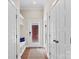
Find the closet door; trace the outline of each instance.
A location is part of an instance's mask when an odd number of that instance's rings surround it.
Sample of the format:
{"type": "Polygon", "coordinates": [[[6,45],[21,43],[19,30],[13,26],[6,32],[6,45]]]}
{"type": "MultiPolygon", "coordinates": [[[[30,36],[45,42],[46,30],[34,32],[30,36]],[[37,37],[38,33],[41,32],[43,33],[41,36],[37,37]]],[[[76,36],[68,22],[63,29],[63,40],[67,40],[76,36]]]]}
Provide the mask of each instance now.
{"type": "Polygon", "coordinates": [[[51,9],[50,14],[49,25],[50,23],[50,36],[49,34],[50,38],[49,42],[50,41],[49,47],[50,45],[49,49],[50,47],[49,52],[50,50],[50,59],[70,59],[71,57],[70,58],[71,52],[71,47],[70,49],[71,44],[70,46],[70,41],[71,37],[70,39],[71,35],[71,25],[70,12],[70,0],[59,0],[59,2],[51,9]],[[58,43],[56,43],[52,40],[56,40],[60,42],[58,43]]]}
{"type": "Polygon", "coordinates": [[[8,59],[16,59],[16,9],[8,0],[8,59]]]}

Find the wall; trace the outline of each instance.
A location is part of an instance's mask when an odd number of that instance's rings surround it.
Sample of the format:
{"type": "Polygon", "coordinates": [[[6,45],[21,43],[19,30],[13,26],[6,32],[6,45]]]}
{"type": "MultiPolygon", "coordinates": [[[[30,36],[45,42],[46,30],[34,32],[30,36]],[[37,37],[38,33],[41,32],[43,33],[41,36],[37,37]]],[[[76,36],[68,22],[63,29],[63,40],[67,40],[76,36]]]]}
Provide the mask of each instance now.
{"type": "MultiPolygon", "coordinates": [[[[26,44],[28,46],[32,43],[29,35],[30,29],[30,25],[33,23],[40,23],[40,45],[44,44],[42,42],[42,24],[43,14],[43,10],[41,9],[24,9],[20,11],[22,12],[21,13],[24,17],[24,19],[26,31],[25,33],[27,34],[26,37],[27,40],[25,41],[27,41],[26,44]]],[[[38,44],[35,45],[38,46],[38,44]]],[[[33,46],[33,45],[32,44],[32,46],[33,46]]]]}

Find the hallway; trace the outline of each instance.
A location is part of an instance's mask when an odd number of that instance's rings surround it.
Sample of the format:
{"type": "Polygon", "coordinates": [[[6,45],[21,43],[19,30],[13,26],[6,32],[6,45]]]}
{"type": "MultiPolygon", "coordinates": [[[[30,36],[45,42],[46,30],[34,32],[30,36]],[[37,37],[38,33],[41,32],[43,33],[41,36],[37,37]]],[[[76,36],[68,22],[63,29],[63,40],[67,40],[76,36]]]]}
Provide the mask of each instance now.
{"type": "Polygon", "coordinates": [[[21,55],[21,59],[48,59],[47,54],[45,50],[45,48],[39,47],[40,48],[36,48],[32,47],[34,48],[26,48],[22,56],[21,55]]]}
{"type": "Polygon", "coordinates": [[[70,9],[71,11],[70,6],[70,0],[9,0],[8,3],[9,9],[8,7],[9,11],[9,40],[9,59],[71,59],[71,30],[71,17],[70,12],[71,14],[70,9]]]}

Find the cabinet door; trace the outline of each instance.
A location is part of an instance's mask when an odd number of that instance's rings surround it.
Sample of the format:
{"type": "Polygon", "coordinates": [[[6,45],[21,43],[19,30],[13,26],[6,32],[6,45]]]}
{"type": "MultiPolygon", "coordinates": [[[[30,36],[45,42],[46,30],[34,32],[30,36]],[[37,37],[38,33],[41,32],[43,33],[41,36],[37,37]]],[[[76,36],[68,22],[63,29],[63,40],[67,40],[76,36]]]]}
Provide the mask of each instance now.
{"type": "Polygon", "coordinates": [[[16,59],[16,9],[9,1],[8,4],[8,59],[16,59]]]}

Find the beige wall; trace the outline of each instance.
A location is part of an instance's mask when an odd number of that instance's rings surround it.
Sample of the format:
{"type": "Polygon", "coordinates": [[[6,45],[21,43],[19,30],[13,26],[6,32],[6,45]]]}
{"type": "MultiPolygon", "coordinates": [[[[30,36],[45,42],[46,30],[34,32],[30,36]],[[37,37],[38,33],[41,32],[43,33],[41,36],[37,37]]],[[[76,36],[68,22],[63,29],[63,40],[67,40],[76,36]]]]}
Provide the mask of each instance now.
{"type": "Polygon", "coordinates": [[[25,10],[21,10],[21,12],[25,19],[38,19],[43,17],[43,10],[41,9],[29,9],[25,10]]]}
{"type": "MultiPolygon", "coordinates": [[[[27,45],[31,44],[29,36],[29,32],[30,28],[29,30],[30,24],[34,23],[32,22],[38,23],[39,21],[41,28],[40,26],[40,31],[41,37],[40,35],[41,38],[40,39],[42,40],[42,24],[43,14],[43,10],[41,9],[25,9],[21,10],[21,13],[24,17],[24,19],[25,31],[24,33],[28,34],[26,36],[27,41],[26,44],[27,42],[26,46],[27,45]]],[[[42,41],[41,42],[42,45],[42,41]]]]}

